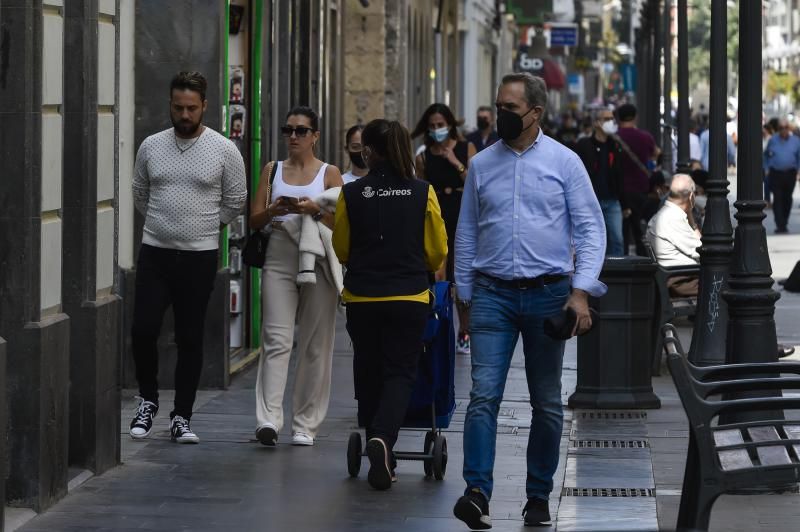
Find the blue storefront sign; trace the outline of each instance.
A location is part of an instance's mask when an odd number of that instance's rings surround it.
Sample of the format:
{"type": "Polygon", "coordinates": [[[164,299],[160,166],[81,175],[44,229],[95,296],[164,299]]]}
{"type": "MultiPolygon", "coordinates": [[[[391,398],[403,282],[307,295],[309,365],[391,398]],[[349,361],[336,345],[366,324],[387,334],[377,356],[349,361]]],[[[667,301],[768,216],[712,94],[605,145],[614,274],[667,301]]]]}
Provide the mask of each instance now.
{"type": "Polygon", "coordinates": [[[554,25],[550,27],[550,46],[566,46],[573,47],[578,45],[578,28],[576,24],[565,25],[554,25]]]}

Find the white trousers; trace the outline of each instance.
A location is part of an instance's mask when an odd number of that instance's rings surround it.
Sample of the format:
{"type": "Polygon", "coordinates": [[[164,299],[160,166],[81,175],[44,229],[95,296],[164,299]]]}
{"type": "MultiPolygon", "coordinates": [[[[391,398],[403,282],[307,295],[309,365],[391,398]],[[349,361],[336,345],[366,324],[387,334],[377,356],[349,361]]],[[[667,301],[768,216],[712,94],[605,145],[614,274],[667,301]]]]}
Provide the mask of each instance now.
{"type": "Polygon", "coordinates": [[[274,424],[280,432],[284,423],[283,402],[295,332],[297,336],[296,358],[297,362],[292,402],[293,409],[292,432],[305,432],[314,438],[326,415],[329,404],[333,347],[338,294],[324,266],[318,261],[315,267],[317,282],[300,286],[296,284],[299,255],[298,247],[284,231],[276,230],[271,235],[262,276],[262,344],[256,386],[256,411],[258,427],[268,422],[274,424]]]}

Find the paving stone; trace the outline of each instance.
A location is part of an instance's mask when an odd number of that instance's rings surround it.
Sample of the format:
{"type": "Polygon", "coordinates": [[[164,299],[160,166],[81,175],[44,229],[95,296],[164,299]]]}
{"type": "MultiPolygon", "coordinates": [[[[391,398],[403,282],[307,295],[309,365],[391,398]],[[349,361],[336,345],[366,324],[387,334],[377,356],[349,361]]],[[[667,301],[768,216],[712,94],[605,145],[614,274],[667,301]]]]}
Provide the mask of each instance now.
{"type": "Polygon", "coordinates": [[[632,531],[643,532],[660,530],[656,516],[656,499],[652,497],[636,497],[632,498],[616,497],[563,497],[559,506],[557,528],[558,532],[613,532],[632,531]]]}

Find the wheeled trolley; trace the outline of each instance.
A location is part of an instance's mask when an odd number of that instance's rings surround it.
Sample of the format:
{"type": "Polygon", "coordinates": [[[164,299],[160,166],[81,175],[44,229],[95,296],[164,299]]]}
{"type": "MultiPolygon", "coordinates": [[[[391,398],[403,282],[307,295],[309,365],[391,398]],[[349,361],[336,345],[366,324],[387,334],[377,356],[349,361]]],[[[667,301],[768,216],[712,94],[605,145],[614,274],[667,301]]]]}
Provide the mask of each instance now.
{"type": "MultiPolygon", "coordinates": [[[[437,480],[442,480],[446,472],[447,462],[447,441],[441,430],[449,427],[455,408],[454,385],[455,349],[455,334],[453,320],[453,302],[451,292],[451,283],[444,281],[433,284],[435,300],[423,339],[424,350],[420,360],[417,379],[402,428],[407,429],[427,428],[422,451],[394,451],[395,460],[417,460],[423,462],[424,472],[427,477],[433,476],[437,480]]],[[[358,477],[365,448],[361,432],[352,432],[349,438],[347,452],[347,467],[350,477],[358,477]]]]}

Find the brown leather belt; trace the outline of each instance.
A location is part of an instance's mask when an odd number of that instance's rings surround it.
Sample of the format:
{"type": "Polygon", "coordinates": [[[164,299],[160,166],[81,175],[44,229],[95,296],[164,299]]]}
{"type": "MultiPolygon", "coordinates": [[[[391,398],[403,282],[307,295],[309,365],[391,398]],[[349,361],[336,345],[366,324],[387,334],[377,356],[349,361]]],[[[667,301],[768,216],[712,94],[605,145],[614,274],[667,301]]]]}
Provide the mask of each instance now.
{"type": "Polygon", "coordinates": [[[541,288],[546,285],[552,284],[564,280],[569,275],[561,274],[547,274],[532,278],[527,278],[508,280],[501,279],[478,271],[478,274],[490,280],[500,287],[505,288],[521,290],[525,290],[533,288],[541,288]]]}

